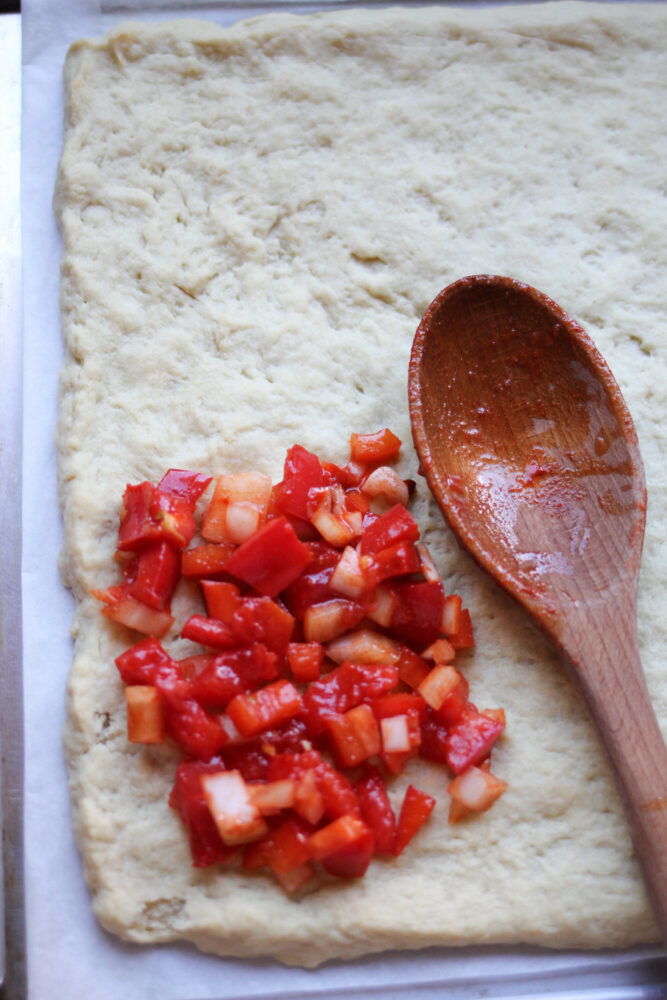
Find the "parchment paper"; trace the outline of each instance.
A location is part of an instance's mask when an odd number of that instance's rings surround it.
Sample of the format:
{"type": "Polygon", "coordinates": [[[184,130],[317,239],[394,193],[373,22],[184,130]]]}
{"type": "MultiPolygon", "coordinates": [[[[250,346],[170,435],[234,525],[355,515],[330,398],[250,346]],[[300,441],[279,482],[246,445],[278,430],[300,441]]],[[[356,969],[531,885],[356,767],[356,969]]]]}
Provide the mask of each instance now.
{"type": "Polygon", "coordinates": [[[24,0],[22,193],[25,315],[24,386],[23,614],[26,753],[25,835],[29,997],[33,1000],[84,998],[88,1000],[208,1000],[223,998],[326,996],[440,997],[551,996],[567,991],[569,997],[597,995],[601,987],[646,983],[622,996],[658,996],[665,968],[652,951],[605,954],[478,949],[385,955],[351,963],[330,963],[315,971],[287,969],[275,962],[222,960],[206,956],[189,947],[140,948],[123,944],[100,929],[93,917],[71,828],[66,771],[61,749],[65,685],[71,657],[69,629],[73,608],[71,596],[62,586],[56,565],[62,533],[56,494],[56,457],[53,439],[57,405],[57,376],[62,360],[58,300],[60,240],[50,202],[62,140],[62,67],[69,44],[80,36],[97,35],[124,19],[198,16],[224,24],[269,8],[234,6],[234,10],[169,3],[167,11],[156,11],[156,3],[108,5],[106,14],[94,0],[24,0]]]}

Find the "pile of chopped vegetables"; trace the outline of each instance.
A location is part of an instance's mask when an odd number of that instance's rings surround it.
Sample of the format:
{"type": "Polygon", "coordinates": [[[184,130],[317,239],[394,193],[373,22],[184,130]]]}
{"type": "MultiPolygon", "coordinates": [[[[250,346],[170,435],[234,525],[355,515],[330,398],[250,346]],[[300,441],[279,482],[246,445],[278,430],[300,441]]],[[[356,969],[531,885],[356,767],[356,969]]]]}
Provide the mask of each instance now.
{"type": "Polygon", "coordinates": [[[436,799],[410,784],[396,818],[386,786],[416,755],[446,765],[455,775],[448,785],[450,823],[489,808],[507,786],[490,772],[490,751],[506,725],[503,709],[478,710],[469,699],[468,681],[453,664],[458,652],[474,646],[470,617],[457,594],[448,595],[407,505],[415,483],[402,480],[388,463],[397,457],[402,442],[387,429],[369,435],[351,435],[351,460],[342,467],[324,461],[297,444],[288,450],[280,484],[255,471],[219,476],[199,526],[195,517],[198,503],[212,478],[172,468],[160,482],[126,486],[116,556],[122,567],[122,583],[95,593],[108,617],[147,636],[115,659],[125,687],[129,741],[148,745],[173,740],[186,755],[178,767],[170,800],[188,829],[193,865],[202,867],[239,858],[245,870],[269,868],[286,891],[293,893],[322,870],[340,878],[363,877],[374,855],[399,856],[430,815],[436,799]],[[176,661],[158,641],[174,629],[170,603],[181,578],[199,581],[207,614],[193,614],[179,632],[206,650],[176,661]]]}

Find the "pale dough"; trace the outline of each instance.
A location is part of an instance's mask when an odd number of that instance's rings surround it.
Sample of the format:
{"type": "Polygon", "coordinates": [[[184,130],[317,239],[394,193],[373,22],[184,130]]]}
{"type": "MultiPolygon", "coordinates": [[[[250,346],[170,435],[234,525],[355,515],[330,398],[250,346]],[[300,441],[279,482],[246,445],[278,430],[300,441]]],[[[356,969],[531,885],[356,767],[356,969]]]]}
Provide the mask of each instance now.
{"type": "Polygon", "coordinates": [[[460,591],[473,614],[478,647],[464,667],[479,707],[506,706],[509,728],[494,757],[494,769],[511,787],[488,814],[450,828],[442,772],[414,762],[404,778],[439,796],[435,815],[398,862],[376,861],[364,880],[338,883],[293,902],[267,877],[191,868],[185,830],[167,802],[178,753],[127,746],[122,687],[112,661],[131,636],[105,622],[88,590],[116,581],[112,558],[122,488],[174,466],[215,473],[253,466],[279,478],[285,449],[296,441],[331,459],[345,458],[349,433],[391,426],[405,441],[404,469],[417,477],[406,402],[407,359],[417,320],[436,292],[457,277],[476,272],[506,273],[544,289],[584,324],[616,373],[636,423],[648,477],[649,505],[639,615],[643,662],[659,717],[667,724],[666,396],[667,206],[666,199],[667,7],[565,3],[466,12],[441,9],[358,10],[320,16],[269,16],[224,31],[206,23],[126,24],[102,38],[73,45],[66,64],[66,135],[55,200],[63,235],[62,316],[67,355],[61,383],[60,483],[65,529],[62,571],[78,600],[66,743],[76,833],[97,914],[106,928],[136,942],[188,939],[217,954],[268,955],[303,965],[385,949],[482,942],[598,947],[656,941],[656,932],[609,770],[579,697],[540,635],[458,548],[421,482],[414,508],[450,590],[460,591]]]}

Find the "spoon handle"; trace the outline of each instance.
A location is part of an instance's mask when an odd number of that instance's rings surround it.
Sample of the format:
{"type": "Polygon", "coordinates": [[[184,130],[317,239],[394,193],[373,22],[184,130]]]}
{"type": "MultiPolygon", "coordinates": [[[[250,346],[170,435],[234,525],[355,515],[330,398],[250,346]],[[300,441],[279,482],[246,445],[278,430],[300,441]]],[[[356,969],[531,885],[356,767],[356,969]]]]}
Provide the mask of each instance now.
{"type": "Polygon", "coordinates": [[[597,724],[616,777],[631,827],[636,853],[641,866],[663,940],[667,943],[667,749],[649,695],[641,666],[636,637],[636,625],[627,612],[611,609],[596,622],[582,620],[576,632],[564,646],[594,720],[597,724]]]}

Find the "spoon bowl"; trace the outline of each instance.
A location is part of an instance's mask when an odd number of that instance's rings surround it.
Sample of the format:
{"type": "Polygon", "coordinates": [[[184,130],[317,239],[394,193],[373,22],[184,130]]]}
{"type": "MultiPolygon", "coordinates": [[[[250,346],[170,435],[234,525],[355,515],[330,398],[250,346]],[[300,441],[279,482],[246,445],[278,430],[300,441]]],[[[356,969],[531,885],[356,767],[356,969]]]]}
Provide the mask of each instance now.
{"type": "Polygon", "coordinates": [[[409,372],[409,399],[414,441],[426,479],[448,523],[478,563],[524,606],[559,649],[574,674],[600,732],[626,806],[637,851],[663,937],[667,940],[667,750],[648,695],[639,656],[636,632],[636,592],[646,513],[646,488],[637,438],[627,406],[608,366],[583,329],[544,293],[507,277],[480,275],[461,279],[443,290],[425,312],[414,339],[409,372]]]}

